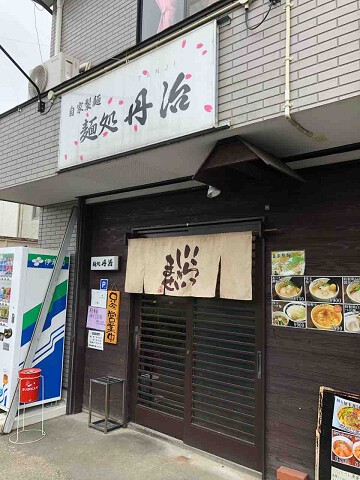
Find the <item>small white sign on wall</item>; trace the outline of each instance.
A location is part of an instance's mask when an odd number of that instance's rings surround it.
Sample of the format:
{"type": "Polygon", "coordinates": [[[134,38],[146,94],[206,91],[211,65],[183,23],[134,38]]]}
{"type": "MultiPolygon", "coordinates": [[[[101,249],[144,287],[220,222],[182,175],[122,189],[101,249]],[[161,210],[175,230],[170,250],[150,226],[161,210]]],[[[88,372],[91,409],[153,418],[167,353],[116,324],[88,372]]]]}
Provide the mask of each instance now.
{"type": "Polygon", "coordinates": [[[107,291],[105,290],[100,290],[92,289],[91,292],[91,307],[95,307],[107,309],[107,291]]]}
{"type": "Polygon", "coordinates": [[[88,348],[90,348],[98,350],[104,350],[104,331],[88,330],[88,345],[87,343],[88,348]]]}
{"type": "Polygon", "coordinates": [[[96,257],[91,257],[91,270],[114,270],[112,271],[118,270],[119,266],[119,257],[117,256],[98,256],[96,257]]]}

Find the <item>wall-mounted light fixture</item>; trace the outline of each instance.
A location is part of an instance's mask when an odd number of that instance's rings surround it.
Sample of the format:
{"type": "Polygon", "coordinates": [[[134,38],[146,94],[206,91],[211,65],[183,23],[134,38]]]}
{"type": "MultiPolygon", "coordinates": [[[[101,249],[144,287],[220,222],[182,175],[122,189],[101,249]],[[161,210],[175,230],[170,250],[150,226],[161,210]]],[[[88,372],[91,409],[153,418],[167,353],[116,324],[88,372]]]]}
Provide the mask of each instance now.
{"type": "Polygon", "coordinates": [[[207,198],[214,198],[220,195],[221,194],[221,190],[213,186],[209,186],[207,194],[207,198]]]}

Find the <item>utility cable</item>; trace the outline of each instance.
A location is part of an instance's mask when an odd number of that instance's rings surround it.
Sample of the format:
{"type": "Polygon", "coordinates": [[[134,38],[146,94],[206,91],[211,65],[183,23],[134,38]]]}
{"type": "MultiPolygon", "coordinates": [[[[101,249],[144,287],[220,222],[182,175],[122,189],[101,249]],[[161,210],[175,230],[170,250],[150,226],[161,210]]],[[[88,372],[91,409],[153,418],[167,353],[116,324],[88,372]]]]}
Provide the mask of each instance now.
{"type": "MultiPolygon", "coordinates": [[[[7,37],[0,35],[0,39],[6,40],[10,41],[15,42],[32,45],[38,45],[37,43],[33,42],[26,41],[12,38],[8,37],[7,37]]],[[[41,43],[40,45],[45,47],[49,47],[51,45],[47,44],[43,44],[41,43]]]]}
{"type": "Polygon", "coordinates": [[[246,4],[245,9],[245,20],[246,26],[248,30],[254,30],[256,29],[264,23],[270,13],[272,8],[277,2],[276,0],[270,0],[269,8],[267,12],[264,16],[263,18],[258,24],[253,26],[249,26],[248,19],[249,8],[248,4],[246,4]]]}
{"type": "Polygon", "coordinates": [[[33,3],[34,7],[34,19],[35,27],[37,38],[38,45],[41,61],[41,63],[43,63],[43,59],[40,45],[39,32],[37,26],[36,12],[36,8],[35,3],[33,3]]]}
{"type": "Polygon", "coordinates": [[[36,2],[33,1],[33,3],[38,11],[44,11],[44,8],[39,6],[36,2]]]}

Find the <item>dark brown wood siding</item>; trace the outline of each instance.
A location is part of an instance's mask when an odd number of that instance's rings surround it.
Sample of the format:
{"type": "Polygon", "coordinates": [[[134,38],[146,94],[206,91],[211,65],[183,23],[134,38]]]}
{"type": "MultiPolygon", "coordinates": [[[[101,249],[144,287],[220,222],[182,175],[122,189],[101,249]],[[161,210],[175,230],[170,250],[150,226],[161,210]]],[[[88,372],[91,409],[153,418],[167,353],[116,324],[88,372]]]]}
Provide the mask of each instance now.
{"type": "Polygon", "coordinates": [[[98,288],[100,278],[109,278],[110,285],[115,281],[122,293],[119,341],[118,346],[106,345],[103,353],[87,349],[84,391],[84,405],[88,403],[88,386],[90,377],[108,374],[126,376],[130,317],[130,296],[123,292],[126,266],[126,251],[125,235],[134,228],[249,217],[266,216],[265,229],[275,229],[266,233],[266,339],[267,351],[266,374],[266,479],[275,479],[275,471],[281,464],[307,471],[313,480],[317,407],[319,387],[323,385],[357,393],[360,382],[359,355],[360,336],[351,334],[276,328],[271,326],[270,305],[270,251],[286,249],[306,249],[307,274],[316,275],[360,275],[360,200],[359,191],[360,167],[357,161],[350,164],[309,169],[301,172],[308,182],[302,184],[283,178],[271,185],[247,182],[246,178],[237,192],[223,192],[219,197],[210,200],[206,198],[206,190],[188,191],[124,201],[91,207],[92,227],[92,255],[121,255],[121,273],[90,272],[90,288],[98,288]]]}

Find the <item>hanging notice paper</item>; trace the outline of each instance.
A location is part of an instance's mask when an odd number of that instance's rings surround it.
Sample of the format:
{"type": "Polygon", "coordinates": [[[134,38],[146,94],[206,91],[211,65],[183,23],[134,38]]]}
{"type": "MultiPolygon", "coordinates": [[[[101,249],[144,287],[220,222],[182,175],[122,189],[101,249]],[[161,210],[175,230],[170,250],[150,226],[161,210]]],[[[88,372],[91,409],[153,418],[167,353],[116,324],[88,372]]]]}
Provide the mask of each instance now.
{"type": "Polygon", "coordinates": [[[92,289],[91,292],[91,306],[93,307],[97,307],[106,309],[107,307],[107,291],[105,290],[100,290],[92,289]]]}
{"type": "Polygon", "coordinates": [[[99,350],[104,350],[104,333],[103,331],[89,330],[88,333],[88,348],[99,350]]]}
{"type": "Polygon", "coordinates": [[[94,329],[104,331],[105,329],[107,310],[103,308],[101,308],[89,306],[88,308],[87,321],[86,327],[92,329],[94,329]]]}

